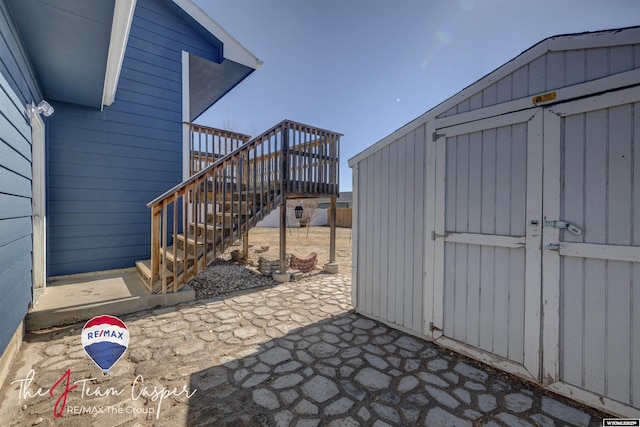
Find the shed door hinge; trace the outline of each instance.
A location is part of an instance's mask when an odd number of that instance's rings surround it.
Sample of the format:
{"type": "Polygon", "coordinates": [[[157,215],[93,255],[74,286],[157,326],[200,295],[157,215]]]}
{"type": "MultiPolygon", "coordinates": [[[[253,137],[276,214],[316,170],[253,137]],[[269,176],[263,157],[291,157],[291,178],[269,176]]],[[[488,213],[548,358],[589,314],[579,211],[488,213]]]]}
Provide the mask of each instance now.
{"type": "Polygon", "coordinates": [[[447,135],[445,134],[438,134],[437,132],[433,132],[432,137],[433,142],[437,141],[440,137],[443,137],[447,135]]]}
{"type": "Polygon", "coordinates": [[[441,329],[436,326],[435,326],[433,322],[431,322],[430,321],[429,326],[430,331],[442,331],[442,329],[441,329]]]}
{"type": "Polygon", "coordinates": [[[432,231],[431,234],[431,240],[436,240],[436,238],[444,238],[448,236],[445,234],[438,234],[434,231],[432,231]]]}

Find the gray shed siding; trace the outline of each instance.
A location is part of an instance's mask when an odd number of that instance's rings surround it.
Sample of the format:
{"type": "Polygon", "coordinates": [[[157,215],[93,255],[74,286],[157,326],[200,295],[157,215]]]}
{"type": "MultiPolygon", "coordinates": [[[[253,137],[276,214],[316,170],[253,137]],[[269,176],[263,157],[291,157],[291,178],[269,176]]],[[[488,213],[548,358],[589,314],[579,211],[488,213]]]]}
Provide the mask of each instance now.
{"type": "Polygon", "coordinates": [[[438,116],[438,118],[447,117],[529,96],[533,96],[549,91],[594,80],[634,69],[640,68],[640,44],[574,50],[555,52],[548,52],[484,89],[477,92],[438,116]]]}
{"type": "MultiPolygon", "coordinates": [[[[561,332],[566,343],[561,358],[562,379],[576,386],[594,390],[601,394],[640,408],[640,317],[636,314],[640,301],[640,262],[568,257],[562,259],[560,282],[562,311],[561,316],[561,332]]],[[[564,242],[605,244],[627,246],[640,246],[640,150],[634,148],[634,136],[640,135],[640,102],[567,116],[564,120],[564,139],[561,175],[561,214],[570,221],[583,224],[585,232],[581,237],[565,233],[564,242]]]]}
{"type": "Polygon", "coordinates": [[[182,180],[182,49],[211,61],[220,61],[221,51],[190,25],[170,1],[138,0],[114,104],[101,111],[64,103],[55,103],[56,112],[51,118],[48,152],[48,170],[47,179],[49,228],[48,241],[48,275],[52,276],[133,266],[136,260],[148,258],[150,247],[150,213],[146,203],[182,180]]]}
{"type": "Polygon", "coordinates": [[[351,159],[354,170],[354,244],[353,301],[357,311],[418,335],[433,339],[438,344],[540,384],[549,389],[613,414],[635,418],[640,411],[640,318],[633,309],[640,304],[640,202],[640,150],[636,150],[640,126],[640,27],[547,39],[351,159]],[[409,212],[404,201],[415,181],[407,178],[406,154],[419,151],[426,154],[422,187],[425,196],[416,212],[409,212]],[[408,297],[400,307],[391,286],[403,295],[422,296],[423,322],[409,323],[406,318],[415,318],[416,300],[408,297]],[[534,105],[531,97],[556,90],[557,99],[534,105]],[[564,220],[580,229],[558,230],[564,220]],[[413,225],[423,225],[410,236],[413,225]],[[417,280],[418,267],[425,279],[417,280]],[[426,135],[421,139],[415,135],[422,130],[426,135]]]}
{"type": "Polygon", "coordinates": [[[423,322],[424,254],[425,224],[424,220],[425,202],[425,126],[413,131],[359,164],[357,172],[358,185],[356,219],[358,226],[356,237],[358,249],[356,262],[357,286],[356,302],[359,312],[390,322],[408,330],[421,331],[423,322]]]}
{"type": "Polygon", "coordinates": [[[0,0],[0,326],[0,355],[4,352],[12,336],[26,314],[32,298],[32,210],[31,129],[24,115],[24,105],[28,102],[39,100],[38,90],[20,40],[5,3],[0,0]]]}

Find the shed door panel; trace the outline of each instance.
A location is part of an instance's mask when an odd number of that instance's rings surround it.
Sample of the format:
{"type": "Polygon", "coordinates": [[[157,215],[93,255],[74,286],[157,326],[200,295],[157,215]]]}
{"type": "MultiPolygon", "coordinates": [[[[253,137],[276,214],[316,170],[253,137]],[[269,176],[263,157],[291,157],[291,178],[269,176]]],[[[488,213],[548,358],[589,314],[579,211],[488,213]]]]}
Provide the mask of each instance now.
{"type": "MultiPolygon", "coordinates": [[[[583,230],[582,235],[574,235],[565,230],[545,227],[545,262],[542,268],[557,274],[559,281],[559,322],[558,375],[561,382],[640,408],[640,340],[640,316],[637,309],[640,305],[640,152],[637,143],[640,132],[640,103],[629,103],[561,116],[559,143],[545,141],[549,150],[558,150],[560,155],[559,186],[559,207],[544,212],[548,219],[559,219],[574,224],[583,230]],[[560,250],[550,250],[549,245],[558,242],[560,250]]],[[[554,182],[553,175],[544,179],[554,182]]],[[[544,283],[550,288],[554,284],[544,283]]]]}
{"type": "MultiPolygon", "coordinates": [[[[539,234],[531,233],[527,225],[536,211],[538,220],[541,207],[539,188],[530,193],[531,180],[539,183],[541,179],[541,156],[533,153],[528,157],[528,142],[532,135],[541,136],[542,121],[536,115],[541,116],[541,112],[528,111],[450,128],[438,129],[437,133],[447,135],[438,141],[444,152],[444,219],[443,230],[436,230],[436,237],[442,240],[444,257],[442,333],[445,341],[449,339],[500,357],[525,367],[527,376],[537,377],[539,338],[539,298],[540,272],[539,249],[531,251],[528,255],[538,259],[537,272],[527,271],[527,242],[534,247],[537,238],[539,248],[539,234]],[[526,360],[526,348],[530,354],[530,360],[526,360]]],[[[536,141],[531,150],[541,150],[541,141],[536,141]]]]}

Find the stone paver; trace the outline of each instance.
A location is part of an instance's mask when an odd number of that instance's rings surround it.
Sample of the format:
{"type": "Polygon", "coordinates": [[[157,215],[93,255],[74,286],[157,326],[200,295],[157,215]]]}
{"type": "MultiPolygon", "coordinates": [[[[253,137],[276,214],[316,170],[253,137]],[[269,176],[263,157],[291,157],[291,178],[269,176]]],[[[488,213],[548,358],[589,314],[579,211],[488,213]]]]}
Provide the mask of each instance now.
{"type": "Polygon", "coordinates": [[[350,304],[350,279],[340,275],[319,275],[311,279],[245,292],[221,299],[194,302],[171,309],[150,310],[122,317],[130,332],[129,349],[105,377],[84,353],[80,338],[82,324],[27,336],[0,394],[0,418],[2,425],[129,426],[253,425],[260,426],[495,426],[599,426],[602,422],[579,407],[543,394],[505,375],[452,355],[436,346],[354,313],[350,304]]]}

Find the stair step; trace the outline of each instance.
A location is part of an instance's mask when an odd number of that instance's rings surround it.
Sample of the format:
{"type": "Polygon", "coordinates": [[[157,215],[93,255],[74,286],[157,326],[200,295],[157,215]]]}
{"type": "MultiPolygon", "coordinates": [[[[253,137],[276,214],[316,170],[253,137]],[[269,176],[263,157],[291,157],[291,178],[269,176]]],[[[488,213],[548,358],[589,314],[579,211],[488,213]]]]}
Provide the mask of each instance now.
{"type": "MultiPolygon", "coordinates": [[[[185,238],[185,234],[179,234],[175,236],[175,239],[184,243],[186,238],[186,240],[187,244],[192,246],[196,245],[196,238],[194,234],[193,233],[189,233],[185,238]]],[[[197,244],[200,248],[200,246],[204,246],[204,237],[200,236],[198,236],[197,240],[197,244]]],[[[207,243],[211,243],[213,242],[209,242],[207,243]]]]}
{"type": "Polygon", "coordinates": [[[215,213],[211,212],[207,214],[209,219],[210,219],[215,215],[217,219],[228,218],[236,218],[242,216],[250,216],[254,213],[250,212],[242,212],[234,211],[233,214],[230,212],[224,212],[226,213],[219,212],[215,213]]]}
{"type": "Polygon", "coordinates": [[[219,201],[216,203],[218,210],[222,210],[224,206],[225,211],[229,212],[233,208],[234,211],[239,211],[242,207],[242,211],[246,209],[247,205],[249,206],[249,210],[252,210],[253,203],[250,199],[249,201],[226,201],[228,202],[219,201]]]}
{"type": "MultiPolygon", "coordinates": [[[[209,224],[206,225],[206,230],[209,232],[213,232],[214,230],[214,226],[216,231],[221,233],[223,230],[228,231],[233,229],[235,224],[231,224],[227,223],[228,224],[224,224],[224,228],[223,229],[223,225],[219,224],[215,225],[209,224]]],[[[199,230],[204,230],[205,226],[205,224],[201,223],[198,223],[197,226],[199,230]]],[[[193,227],[192,223],[189,227],[193,227]]]]}
{"type": "Polygon", "coordinates": [[[140,260],[135,262],[136,267],[138,272],[142,277],[143,279],[148,280],[151,278],[151,261],[150,259],[148,260],[140,260]]]}
{"type": "MultiPolygon", "coordinates": [[[[186,252],[182,249],[176,248],[175,253],[176,251],[175,258],[173,253],[174,249],[174,245],[166,248],[166,258],[169,261],[173,263],[178,262],[191,261],[195,259],[195,255],[192,253],[186,252]]],[[[164,250],[161,247],[160,254],[161,257],[165,256],[164,250]]]]}

